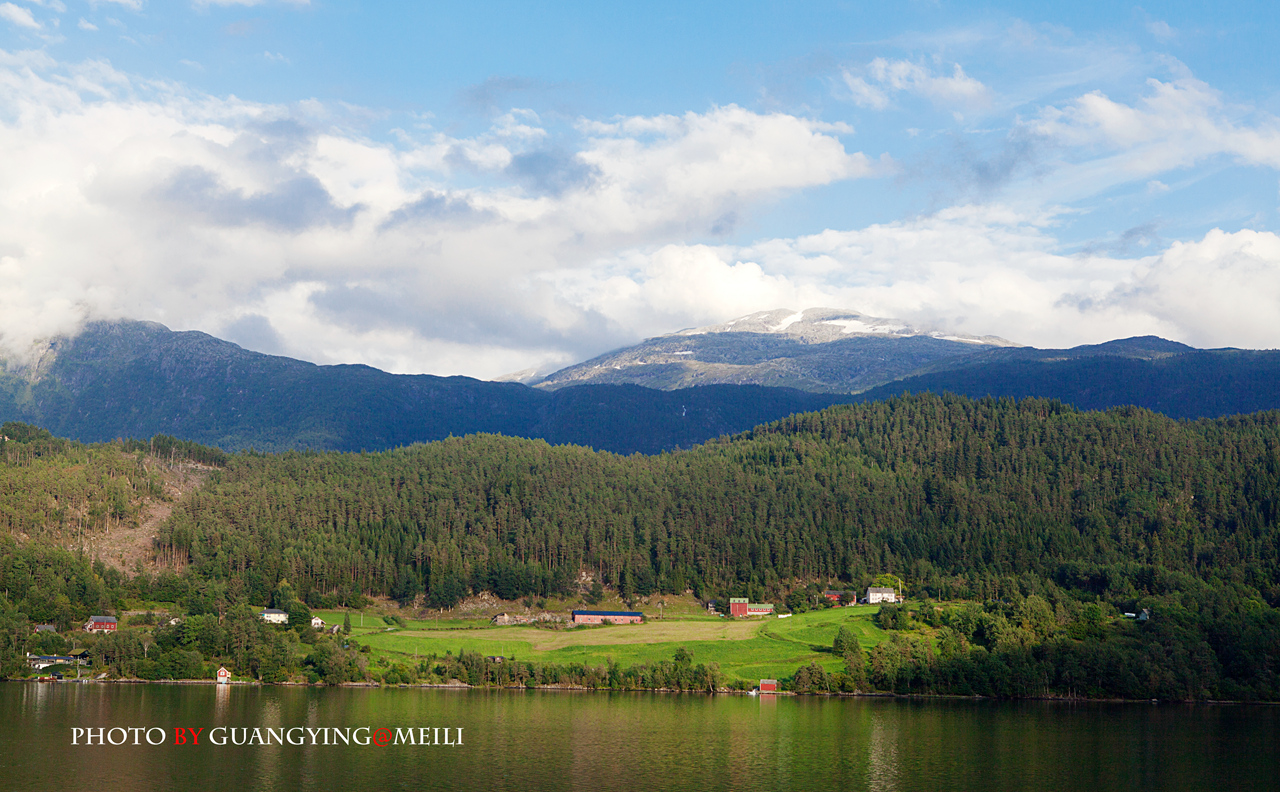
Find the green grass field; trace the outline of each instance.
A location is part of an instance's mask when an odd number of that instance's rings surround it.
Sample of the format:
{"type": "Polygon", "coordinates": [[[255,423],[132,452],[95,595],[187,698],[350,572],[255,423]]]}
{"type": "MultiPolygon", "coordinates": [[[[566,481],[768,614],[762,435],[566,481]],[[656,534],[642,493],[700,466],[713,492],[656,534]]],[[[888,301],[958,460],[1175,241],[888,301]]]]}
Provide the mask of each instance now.
{"type": "MultiPolygon", "coordinates": [[[[463,650],[539,662],[602,665],[611,660],[623,666],[669,659],[680,646],[692,652],[695,663],[717,663],[727,680],[740,679],[754,682],[761,678],[790,676],[799,667],[814,661],[831,671],[843,668],[843,659],[828,651],[840,625],[848,626],[865,650],[879,643],[886,635],[870,621],[878,605],[816,611],[780,619],[729,620],[691,612],[674,618],[652,619],[644,624],[555,630],[525,626],[493,627],[485,620],[407,620],[407,628],[390,627],[378,616],[366,615],[361,628],[359,613],[352,615],[352,636],[369,645],[374,656],[398,662],[463,650]]],[[[343,612],[323,611],[317,613],[330,624],[342,624],[343,612]]]]}

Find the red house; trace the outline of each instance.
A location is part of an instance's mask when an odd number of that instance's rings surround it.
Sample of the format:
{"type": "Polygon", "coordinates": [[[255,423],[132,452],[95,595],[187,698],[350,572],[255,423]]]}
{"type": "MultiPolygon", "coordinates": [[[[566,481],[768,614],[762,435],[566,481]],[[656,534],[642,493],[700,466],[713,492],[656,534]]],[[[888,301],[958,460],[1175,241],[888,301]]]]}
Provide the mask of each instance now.
{"type": "Polygon", "coordinates": [[[750,603],[747,598],[730,598],[730,617],[764,616],[774,613],[774,606],[771,604],[762,604],[750,603]]]}
{"type": "Polygon", "coordinates": [[[571,612],[573,624],[616,624],[639,623],[643,621],[643,613],[639,612],[574,610],[571,612]]]}
{"type": "Polygon", "coordinates": [[[761,679],[759,685],[759,692],[763,693],[768,692],[777,692],[778,688],[778,684],[776,679],[761,679]]]}
{"type": "Polygon", "coordinates": [[[92,616],[85,625],[83,629],[87,632],[96,632],[105,633],[117,631],[117,621],[116,617],[106,616],[92,616]]]}

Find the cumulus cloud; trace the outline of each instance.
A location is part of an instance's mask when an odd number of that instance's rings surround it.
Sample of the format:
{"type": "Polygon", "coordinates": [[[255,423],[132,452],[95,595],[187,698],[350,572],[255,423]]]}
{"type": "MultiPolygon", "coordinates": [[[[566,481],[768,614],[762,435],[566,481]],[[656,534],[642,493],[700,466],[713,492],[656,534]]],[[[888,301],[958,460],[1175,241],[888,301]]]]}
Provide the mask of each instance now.
{"type": "Polygon", "coordinates": [[[97,31],[99,30],[98,26],[81,17],[78,22],[78,26],[81,30],[90,31],[97,31]]]}
{"type": "MultiPolygon", "coordinates": [[[[399,372],[460,373],[491,377],[522,368],[560,366],[650,335],[784,306],[847,307],[949,329],[1053,347],[1150,332],[1194,344],[1280,346],[1280,239],[1266,232],[1211,232],[1198,240],[1167,244],[1141,218],[1112,242],[1072,254],[1055,236],[1067,212],[1048,201],[998,201],[989,197],[900,221],[734,245],[712,243],[781,195],[900,171],[897,161],[856,150],[849,126],[729,105],[680,114],[581,119],[568,131],[550,126],[533,110],[510,107],[473,135],[430,130],[385,144],[349,130],[342,109],[313,102],[279,106],[211,96],[121,73],[103,61],[61,65],[42,51],[0,53],[0,308],[0,343],[13,352],[94,318],[132,317],[212,332],[260,350],[322,362],[360,362],[399,372]]],[[[1016,130],[1079,157],[1061,166],[1059,181],[1109,167],[1096,183],[1123,177],[1160,193],[1159,169],[1216,155],[1275,168],[1274,127],[1267,117],[1231,107],[1205,85],[1181,78],[1152,86],[1130,105],[1093,93],[1036,114],[1016,130]]],[[[910,90],[939,102],[971,97],[963,71],[888,61],[859,75],[887,97],[910,90]]],[[[976,167],[995,185],[1026,171],[1019,150],[976,167]]]]}
{"type": "MultiPolygon", "coordinates": [[[[889,172],[891,163],[849,151],[840,138],[852,130],[795,116],[756,113],[733,105],[680,116],[632,116],[579,124],[579,131],[552,140],[534,112],[512,109],[475,137],[441,134],[391,147],[317,122],[331,111],[311,105],[276,106],[192,94],[177,86],[136,80],[99,61],[65,66],[38,52],[0,56],[0,147],[8,154],[0,163],[0,339],[10,350],[96,317],[137,317],[225,334],[255,346],[322,362],[365,362],[392,370],[496,375],[533,364],[566,363],[615,341],[625,343],[633,320],[620,321],[557,293],[545,274],[593,268],[622,249],[645,249],[710,228],[781,192],[889,172]],[[481,176],[484,186],[458,187],[458,175],[481,176]]],[[[686,299],[663,316],[680,316],[698,299],[686,299]]],[[[741,283],[760,278],[746,268],[741,283]]],[[[673,295],[658,291],[655,306],[673,295]]]]}
{"type": "Polygon", "coordinates": [[[1280,124],[1275,117],[1226,105],[1219,92],[1194,77],[1186,76],[1169,81],[1147,80],[1148,92],[1131,105],[1116,101],[1099,91],[1089,92],[1064,107],[1047,107],[1031,128],[1062,145],[1100,153],[1121,152],[1119,156],[1097,160],[1097,170],[1115,169],[1135,177],[1192,165],[1211,156],[1226,155],[1246,164],[1280,168],[1280,124]]]}
{"type": "Polygon", "coordinates": [[[14,25],[19,27],[38,30],[42,27],[34,18],[32,12],[28,9],[17,6],[10,2],[0,3],[0,17],[14,25]]]}
{"type": "Polygon", "coordinates": [[[626,323],[631,334],[651,335],[689,324],[700,324],[780,306],[847,306],[875,315],[905,319],[918,325],[978,334],[992,334],[1043,347],[1068,346],[1150,333],[1200,346],[1280,347],[1280,237],[1267,232],[1214,230],[1198,241],[1176,244],[1138,260],[1116,256],[1153,235],[1145,225],[1124,233],[1108,256],[1102,252],[1069,255],[1059,251],[1052,230],[1058,219],[1053,213],[1030,214],[999,205],[958,206],[926,217],[847,231],[828,231],[798,238],[769,240],[747,247],[666,246],[650,254],[635,254],[591,272],[560,273],[557,290],[583,307],[626,323]]]}

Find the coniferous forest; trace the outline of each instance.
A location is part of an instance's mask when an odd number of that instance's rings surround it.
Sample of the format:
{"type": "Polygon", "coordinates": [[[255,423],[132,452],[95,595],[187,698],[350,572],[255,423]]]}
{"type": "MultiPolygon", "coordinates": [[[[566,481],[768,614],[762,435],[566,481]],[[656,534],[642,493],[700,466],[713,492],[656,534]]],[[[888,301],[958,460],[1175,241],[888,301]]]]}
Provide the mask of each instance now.
{"type": "MultiPolygon", "coordinates": [[[[491,435],[476,435],[379,453],[224,454],[162,437],[160,453],[195,458],[213,469],[203,487],[175,501],[156,548],[182,573],[126,575],[59,547],[53,539],[128,518],[132,495],[155,487],[143,459],[157,454],[155,441],[80,446],[10,423],[0,453],[0,520],[9,534],[0,550],[0,588],[11,648],[18,620],[73,620],[130,592],[182,600],[193,615],[269,603],[286,580],[299,601],[316,608],[346,605],[377,594],[445,609],[473,592],[490,591],[506,599],[569,591],[586,570],[627,597],[691,590],[700,597],[743,596],[802,607],[794,592],[817,584],[859,589],[886,572],[904,579],[912,595],[941,603],[937,608],[883,613],[892,638],[869,653],[855,652],[834,688],[933,693],[1198,698],[1280,699],[1280,514],[1280,413],[1181,423],[1135,407],[1085,413],[1049,400],[980,400],[924,394],[803,414],[682,452],[630,457],[491,435]],[[1107,614],[1147,608],[1152,620],[1118,632],[1100,628],[1107,614]],[[907,628],[927,622],[940,638],[925,641],[907,628]]],[[[798,690],[832,689],[832,680],[816,665],[787,682],[798,690]]]]}

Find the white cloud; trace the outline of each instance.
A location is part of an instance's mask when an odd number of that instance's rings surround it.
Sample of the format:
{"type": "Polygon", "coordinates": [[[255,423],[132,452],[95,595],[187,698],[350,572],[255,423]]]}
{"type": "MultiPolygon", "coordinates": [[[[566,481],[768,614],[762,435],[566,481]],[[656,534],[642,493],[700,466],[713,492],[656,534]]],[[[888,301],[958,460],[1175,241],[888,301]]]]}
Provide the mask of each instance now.
{"type": "Polygon", "coordinates": [[[41,29],[41,25],[35,20],[30,10],[25,8],[20,7],[8,2],[0,3],[0,17],[16,26],[31,29],[41,29]]]}
{"type": "MultiPolygon", "coordinates": [[[[193,0],[192,3],[195,8],[204,8],[210,6],[218,6],[222,7],[235,6],[244,6],[249,7],[264,4],[268,0],[193,0]]],[[[307,6],[310,4],[310,0],[279,0],[286,5],[307,6]]]]}
{"type": "MultiPolygon", "coordinates": [[[[1280,345],[1280,244],[1272,233],[1216,231],[1141,259],[1065,254],[1055,232],[1063,211],[1038,209],[1052,200],[958,206],[901,221],[733,246],[689,242],[720,238],[763,205],[788,192],[893,173],[894,161],[850,150],[847,126],[731,105],[675,115],[581,119],[565,134],[528,109],[512,108],[479,134],[403,133],[395,147],[344,130],[344,108],[311,101],[289,106],[220,99],[126,75],[101,62],[60,65],[43,51],[0,53],[0,310],[0,342],[13,349],[95,317],[134,317],[201,329],[318,362],[361,362],[395,371],[497,375],[516,369],[562,365],[642,337],[765,309],[830,305],[1049,347],[1150,333],[1198,344],[1280,345]]],[[[1149,95],[1128,106],[1094,93],[1032,118],[1027,127],[1080,159],[1062,164],[1056,190],[1071,178],[1140,178],[1154,194],[1162,190],[1158,168],[1221,153],[1274,168],[1268,119],[1229,107],[1202,83],[1153,83],[1149,95]]],[[[966,75],[886,63],[865,75],[878,89],[964,98],[966,75]]]]}
{"type": "MultiPolygon", "coordinates": [[[[551,142],[535,113],[514,109],[481,135],[461,139],[441,134],[397,148],[315,125],[341,108],[264,105],[187,93],[179,85],[149,85],[95,61],[68,67],[32,53],[0,59],[0,101],[10,112],[0,120],[0,280],[0,336],[10,349],[92,317],[132,316],[215,332],[248,328],[278,339],[276,350],[321,362],[360,361],[394,370],[494,375],[533,364],[567,363],[621,337],[625,323],[568,300],[548,285],[547,273],[592,269],[622,250],[647,248],[724,226],[780,192],[887,172],[891,164],[849,152],[839,138],[849,128],[782,114],[759,114],[732,105],[682,116],[620,117],[605,123],[582,122],[585,137],[551,142]],[[450,184],[453,174],[483,172],[492,186],[460,188],[450,184]]],[[[684,304],[654,308],[669,317],[735,303],[684,297],[684,304]]],[[[770,279],[739,267],[735,289],[768,291],[770,279]]],[[[685,273],[691,284],[720,282],[719,268],[685,273]]],[[[650,291],[654,306],[677,297],[658,280],[650,291]]]]}
{"type": "Polygon", "coordinates": [[[1139,259],[1064,255],[1050,231],[1056,220],[1052,214],[1028,215],[1000,205],[956,207],[931,216],[848,231],[828,231],[800,238],[768,240],[746,248],[668,245],[651,253],[620,257],[607,268],[558,274],[557,289],[578,306],[612,317],[637,337],[779,307],[837,306],[971,334],[992,334],[1043,347],[1070,346],[1150,333],[1200,346],[1280,347],[1280,237],[1267,232],[1214,230],[1197,242],[1176,243],[1159,254],[1139,259]]]}
{"type": "Polygon", "coordinates": [[[278,53],[273,53],[269,51],[264,51],[263,55],[264,59],[273,62],[278,62],[287,64],[290,63],[290,59],[285,55],[278,53]]]}
{"type": "Polygon", "coordinates": [[[63,13],[67,10],[65,4],[59,0],[26,0],[29,2],[37,6],[47,8],[57,13],[63,13]]]}
{"type": "Polygon", "coordinates": [[[96,25],[81,17],[78,22],[78,26],[81,30],[92,31],[98,31],[99,29],[96,25]]]}
{"type": "Polygon", "coordinates": [[[1147,80],[1149,92],[1132,105],[1114,101],[1099,91],[1090,92],[1063,108],[1047,108],[1032,128],[1061,144],[1077,148],[1094,147],[1101,151],[1122,150],[1122,160],[1103,160],[1105,168],[1119,167],[1128,172],[1146,174],[1192,165],[1210,156],[1225,154],[1247,164],[1280,168],[1280,120],[1262,114],[1250,125],[1246,108],[1227,107],[1219,93],[1203,82],[1188,76],[1171,81],[1147,80]]]}
{"type": "Polygon", "coordinates": [[[960,64],[953,64],[951,73],[936,74],[924,64],[910,61],[876,58],[860,70],[842,69],[842,80],[851,100],[860,106],[875,109],[883,109],[888,106],[891,94],[900,92],[921,95],[940,107],[980,110],[990,105],[992,97],[990,88],[966,74],[960,64]]]}
{"type": "Polygon", "coordinates": [[[1159,20],[1153,20],[1147,23],[1147,30],[1157,39],[1161,41],[1169,41],[1177,38],[1177,33],[1167,22],[1159,20]]]}
{"type": "Polygon", "coordinates": [[[95,7],[104,3],[109,3],[122,6],[130,9],[134,11],[141,11],[143,4],[143,0],[90,0],[90,4],[95,7]]]}

